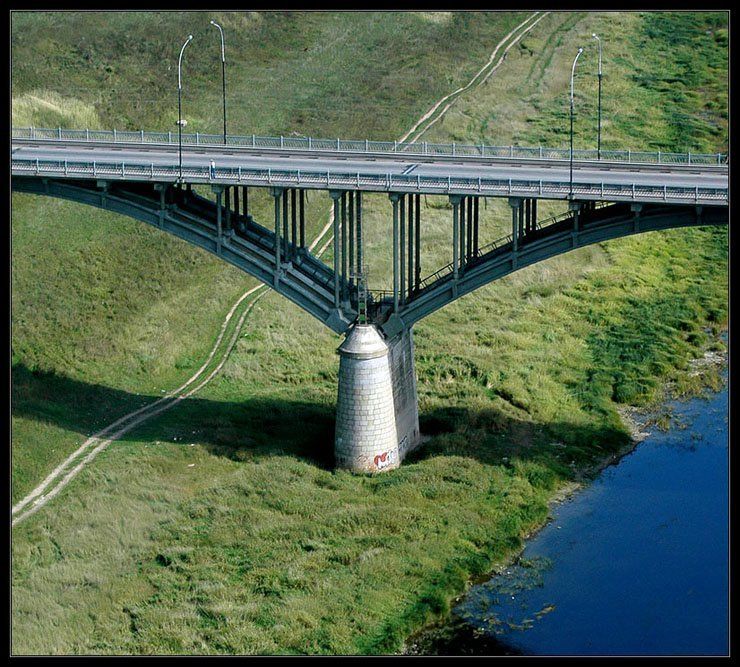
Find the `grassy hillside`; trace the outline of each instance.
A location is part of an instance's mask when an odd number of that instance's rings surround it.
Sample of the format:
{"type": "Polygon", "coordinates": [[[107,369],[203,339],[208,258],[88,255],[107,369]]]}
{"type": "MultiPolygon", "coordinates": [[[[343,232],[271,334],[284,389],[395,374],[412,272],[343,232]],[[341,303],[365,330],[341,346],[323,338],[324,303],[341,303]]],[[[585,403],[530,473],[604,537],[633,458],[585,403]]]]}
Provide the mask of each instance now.
{"type": "Polygon", "coordinates": [[[383,140],[401,134],[430,104],[477,70],[500,38],[527,16],[526,11],[494,14],[436,16],[432,13],[216,12],[132,12],[113,15],[101,12],[17,13],[13,15],[11,46],[13,59],[12,80],[14,95],[47,89],[95,106],[103,126],[124,129],[177,129],[177,58],[188,33],[195,37],[183,56],[183,113],[193,131],[221,132],[220,40],[217,29],[208,24],[214,18],[225,30],[228,67],[230,129],[235,133],[301,133],[323,136],[344,135],[383,140]]]}
{"type": "MultiPolygon", "coordinates": [[[[464,28],[474,48],[470,52],[447,38],[460,19],[443,20],[424,14],[335,13],[294,15],[281,13],[32,13],[14,12],[11,39],[14,124],[171,129],[177,113],[177,56],[188,33],[196,36],[184,57],[183,109],[192,131],[219,132],[221,127],[220,44],[217,30],[207,23],[212,17],[223,25],[228,42],[229,126],[233,133],[275,134],[301,130],[304,121],[310,134],[385,138],[399,135],[440,96],[476,71],[495,43],[527,15],[522,13],[487,14],[464,28]]],[[[256,281],[183,242],[131,220],[78,205],[22,195],[13,195],[12,299],[14,372],[21,381],[14,382],[16,415],[56,409],[47,399],[47,382],[33,374],[53,372],[130,392],[134,406],[146,400],[135,394],[158,394],[186,380],[202,363],[231,304],[256,281]]],[[[81,442],[76,433],[62,432],[51,438],[48,420],[14,416],[15,448],[12,498],[16,501],[81,442]]],[[[94,390],[79,407],[90,413],[84,436],[130,410],[132,402],[110,405],[94,390]]],[[[309,236],[318,231],[328,220],[328,196],[310,195],[307,214],[309,236]]],[[[249,199],[258,221],[271,215],[266,191],[259,190],[249,199]]]]}
{"type": "MultiPolygon", "coordinates": [[[[398,650],[406,634],[445,611],[452,596],[518,547],[524,534],[544,521],[552,494],[628,441],[616,411],[617,402],[649,402],[667,378],[685,392],[712,378],[688,375],[686,366],[727,320],[727,230],[693,229],[647,234],[586,248],[515,273],[450,305],[416,326],[421,425],[429,443],[397,471],[371,478],[330,469],[339,339],[274,292],[257,303],[223,372],[206,389],[108,448],[52,502],[13,531],[13,652],[196,653],[368,653],[398,650]]],[[[197,250],[132,221],[61,202],[13,195],[13,499],[19,498],[93,429],[188,377],[208,353],[226,311],[252,281],[197,250]]],[[[234,86],[234,130],[390,138],[401,134],[432,102],[466,82],[523,14],[357,14],[220,14],[235,63],[231,80],[258,84],[234,86]]],[[[425,139],[565,145],[567,85],[574,48],[596,32],[604,38],[604,145],[716,151],[727,148],[727,20],[722,14],[568,14],[546,16],[486,83],[467,92],[425,139]]],[[[29,115],[28,94],[70,109],[93,108],[102,126],[171,127],[174,97],[161,96],[159,84],[188,31],[204,40],[198,61],[195,41],[186,53],[193,90],[186,115],[202,131],[218,131],[217,35],[205,32],[210,15],[14,14],[12,43],[14,107],[29,115]],[[46,54],[34,67],[23,65],[30,47],[46,54]]],[[[430,271],[448,260],[449,215],[442,199],[428,198],[421,263],[430,271]]],[[[384,196],[365,197],[371,280],[383,276],[390,206],[384,196]]],[[[579,60],[577,146],[595,143],[594,47],[579,60]]],[[[481,234],[495,237],[507,222],[505,205],[488,201],[481,234]]],[[[312,230],[325,222],[327,198],[311,197],[312,230]]]]}

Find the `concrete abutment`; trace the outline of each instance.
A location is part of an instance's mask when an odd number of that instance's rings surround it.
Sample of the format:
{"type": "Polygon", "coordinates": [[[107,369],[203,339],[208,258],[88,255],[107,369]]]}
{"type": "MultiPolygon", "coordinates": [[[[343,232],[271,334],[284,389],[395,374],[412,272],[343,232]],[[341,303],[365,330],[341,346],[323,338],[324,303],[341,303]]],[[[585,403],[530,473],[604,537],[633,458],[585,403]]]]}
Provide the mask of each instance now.
{"type": "Polygon", "coordinates": [[[391,340],[385,340],[376,326],[369,324],[355,324],[337,351],[340,357],[335,439],[335,459],[337,467],[355,472],[377,472],[398,467],[406,454],[418,446],[420,440],[412,329],[405,329],[391,340]]]}

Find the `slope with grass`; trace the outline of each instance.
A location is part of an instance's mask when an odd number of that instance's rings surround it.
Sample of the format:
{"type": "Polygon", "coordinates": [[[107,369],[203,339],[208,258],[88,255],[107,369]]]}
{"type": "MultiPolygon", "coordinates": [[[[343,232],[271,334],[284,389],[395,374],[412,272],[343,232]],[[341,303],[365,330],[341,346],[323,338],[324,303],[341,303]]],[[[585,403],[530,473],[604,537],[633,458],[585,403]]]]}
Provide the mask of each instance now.
{"type": "MultiPolygon", "coordinates": [[[[384,137],[398,133],[448,89],[448,77],[468,78],[487,55],[487,44],[498,41],[528,15],[520,12],[492,15],[464,29],[476,48],[469,53],[456,43],[439,50],[458,19],[404,14],[291,14],[39,13],[14,13],[12,33],[14,124],[77,126],[82,122],[104,127],[169,129],[176,107],[176,69],[181,34],[196,33],[198,50],[189,51],[185,65],[184,113],[194,131],[217,131],[220,121],[220,87],[214,77],[220,70],[218,33],[207,23],[211,16],[222,23],[229,37],[229,122],[233,132],[271,134],[300,130],[303,105],[312,110],[311,133],[384,137]],[[365,115],[355,117],[357,98],[383,127],[368,127],[365,115]],[[388,92],[403,87],[389,114],[388,92]],[[332,128],[321,125],[340,112],[332,128]],[[123,48],[119,40],[123,34],[131,48],[123,48]],[[357,71],[364,72],[365,83],[357,80],[357,71]],[[349,89],[354,97],[341,97],[349,89]]],[[[133,404],[109,406],[92,392],[77,407],[100,416],[86,421],[93,431],[145,401],[135,394],[161,394],[193,373],[207,353],[225,311],[254,281],[201,251],[130,220],[59,201],[13,195],[13,349],[16,372],[30,371],[16,386],[15,402],[27,401],[47,409],[45,382],[34,383],[35,373],[56,372],[133,393],[133,404]]],[[[33,443],[15,449],[12,498],[16,500],[80,442],[72,433],[55,434],[48,420],[15,419],[16,442],[33,443]]],[[[308,207],[309,235],[319,230],[327,220],[327,202],[311,194],[308,207]]],[[[258,220],[271,215],[266,192],[257,190],[249,201],[258,220]]]]}
{"type": "MultiPolygon", "coordinates": [[[[552,494],[629,441],[615,409],[619,402],[649,402],[667,378],[685,392],[712,378],[689,375],[685,369],[727,319],[727,230],[692,229],[648,234],[589,247],[526,269],[453,303],[416,327],[421,427],[431,438],[401,469],[375,478],[330,470],[338,338],[273,292],[257,303],[223,372],[198,395],[142,426],[108,449],[48,506],[13,530],[13,652],[196,653],[368,653],[397,651],[408,633],[443,613],[471,576],[481,575],[518,548],[524,535],[544,521],[552,494]]],[[[31,487],[64,449],[116,414],[189,376],[209,350],[224,314],[250,281],[200,253],[125,220],[57,202],[13,196],[14,491],[31,487]]],[[[564,144],[571,45],[609,31],[609,51],[605,52],[605,145],[685,150],[675,119],[691,118],[703,128],[690,134],[691,150],[721,150],[726,132],[727,16],[712,14],[573,14],[549,14],[512,50],[494,76],[465,92],[424,139],[564,144]],[[681,87],[651,84],[672,79],[690,52],[697,77],[681,87]],[[632,116],[647,103],[639,125],[632,116]]],[[[275,86],[240,87],[245,114],[234,129],[280,133],[304,125],[307,135],[397,137],[436,100],[467,82],[487,58],[494,43],[527,16],[522,14],[357,14],[220,15],[225,26],[243,28],[244,81],[276,81],[275,86]]],[[[102,82],[121,92],[134,85],[132,57],[110,36],[118,27],[140,37],[138,59],[160,68],[164,46],[150,35],[178,41],[160,15],[125,15],[118,26],[108,18],[40,14],[12,26],[42,45],[69,81],[75,98],[92,105],[107,126],[115,99],[74,68],[87,52],[102,82]],[[79,46],[62,41],[71,27],[88,40],[79,46]]],[[[447,263],[449,212],[443,199],[430,197],[424,210],[423,265],[447,263]]],[[[366,223],[371,282],[383,275],[389,202],[367,196],[366,223]]],[[[588,73],[595,63],[591,51],[579,62],[577,144],[592,145],[595,137],[588,73]]],[[[204,131],[217,131],[219,119],[206,113],[220,98],[193,58],[194,121],[204,131]]],[[[54,88],[54,76],[39,68],[14,68],[14,95],[54,88]]],[[[167,128],[171,108],[144,96],[123,100],[121,108],[167,128]]],[[[488,201],[481,229],[493,239],[508,221],[504,204],[488,201]]],[[[326,222],[326,201],[311,200],[314,232],[326,222]]],[[[19,61],[23,42],[13,33],[13,61],[19,61]]]]}

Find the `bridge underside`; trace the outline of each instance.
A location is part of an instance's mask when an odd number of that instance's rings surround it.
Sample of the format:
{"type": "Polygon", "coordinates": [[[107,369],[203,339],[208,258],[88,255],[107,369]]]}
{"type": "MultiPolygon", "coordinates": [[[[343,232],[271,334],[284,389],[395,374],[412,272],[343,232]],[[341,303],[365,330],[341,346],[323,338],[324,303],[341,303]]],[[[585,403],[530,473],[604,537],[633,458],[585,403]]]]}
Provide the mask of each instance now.
{"type": "Polygon", "coordinates": [[[587,245],[637,233],[681,227],[728,224],[727,206],[572,202],[569,213],[553,220],[537,221],[537,199],[509,198],[512,212],[512,233],[484,247],[478,247],[478,197],[453,195],[453,262],[425,279],[421,279],[419,250],[421,245],[420,203],[418,195],[393,193],[393,292],[368,294],[363,286],[362,225],[362,193],[331,191],[334,209],[334,269],[309,252],[305,242],[304,191],[290,188],[269,188],[275,204],[274,230],[256,223],[247,210],[247,187],[215,185],[216,203],[196,194],[188,186],[178,187],[168,183],[63,179],[29,176],[12,176],[12,190],[67,199],[126,215],[168,232],[214,254],[272,287],[336,332],[345,334],[358,319],[376,325],[391,340],[421,319],[458,298],[520,268],[587,245]]]}
{"type": "Polygon", "coordinates": [[[423,280],[420,271],[421,224],[419,194],[393,193],[393,292],[368,297],[363,285],[362,228],[362,193],[330,191],[334,207],[333,270],[310,252],[305,243],[305,210],[303,190],[271,187],[275,210],[273,232],[255,222],[248,212],[246,187],[213,185],[216,202],[195,194],[190,188],[155,182],[115,182],[23,176],[12,176],[12,190],[50,196],[87,204],[135,218],[205,249],[274,288],[336,332],[350,332],[340,348],[337,419],[334,444],[337,466],[360,472],[374,472],[396,468],[407,453],[420,444],[413,344],[413,324],[463,295],[521,268],[586,245],[637,233],[679,227],[728,224],[727,206],[713,206],[572,202],[568,214],[542,222],[537,221],[537,199],[510,198],[512,233],[482,248],[478,242],[479,197],[452,195],[453,262],[423,280]]]}
{"type": "Polygon", "coordinates": [[[453,263],[434,273],[431,280],[422,281],[412,287],[396,310],[388,297],[375,309],[374,320],[390,338],[456,299],[519,269],[581,247],[638,233],[684,227],[729,224],[727,207],[682,205],[573,203],[568,215],[540,223],[531,215],[536,209],[536,201],[510,200],[512,207],[512,233],[482,248],[477,248],[477,222],[463,221],[458,235],[460,248],[453,263]]]}
{"type": "MultiPolygon", "coordinates": [[[[275,231],[271,231],[254,221],[246,209],[247,189],[215,187],[217,202],[212,201],[195,193],[189,188],[157,183],[123,183],[103,181],[40,178],[12,176],[12,190],[56,197],[90,205],[137,219],[169,233],[210,252],[270,286],[338,333],[345,332],[357,315],[348,304],[334,304],[335,276],[329,267],[311,254],[305,244],[304,200],[302,191],[281,189],[275,193],[276,218],[275,231]]],[[[339,288],[342,293],[349,293],[349,286],[340,277],[339,288]]]]}

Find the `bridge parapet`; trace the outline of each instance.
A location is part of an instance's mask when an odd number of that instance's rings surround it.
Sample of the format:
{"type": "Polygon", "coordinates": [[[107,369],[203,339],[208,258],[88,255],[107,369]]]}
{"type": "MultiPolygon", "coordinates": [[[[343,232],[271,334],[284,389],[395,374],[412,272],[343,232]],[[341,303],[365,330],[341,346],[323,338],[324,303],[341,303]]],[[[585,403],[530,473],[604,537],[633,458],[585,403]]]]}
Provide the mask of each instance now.
{"type": "MultiPolygon", "coordinates": [[[[391,155],[401,154],[409,156],[440,157],[494,158],[528,160],[570,160],[570,148],[513,146],[454,143],[448,144],[414,141],[409,142],[336,139],[288,136],[229,135],[224,143],[222,134],[188,133],[182,135],[182,143],[186,146],[250,148],[282,150],[391,155]]],[[[167,132],[75,129],[56,128],[12,127],[12,139],[88,142],[178,145],[178,133],[167,132]]],[[[573,159],[579,161],[624,162],[637,164],[694,165],[720,165],[728,163],[728,155],[723,153],[682,153],[661,151],[574,149],[573,159]]]]}
{"type": "MultiPolygon", "coordinates": [[[[386,173],[382,174],[357,172],[269,169],[254,169],[222,167],[215,168],[215,178],[208,166],[196,167],[188,166],[182,168],[182,180],[192,183],[218,183],[267,187],[285,187],[345,191],[364,191],[397,193],[452,194],[499,197],[524,197],[544,199],[570,199],[571,195],[580,200],[643,202],[693,203],[708,205],[728,205],[728,188],[688,187],[646,185],[641,183],[613,184],[598,182],[545,181],[541,180],[444,177],[386,173]]],[[[128,181],[181,182],[178,166],[164,166],[141,162],[112,162],[26,159],[12,158],[10,172],[14,175],[42,176],[58,178],[84,178],[128,181]]]]}

